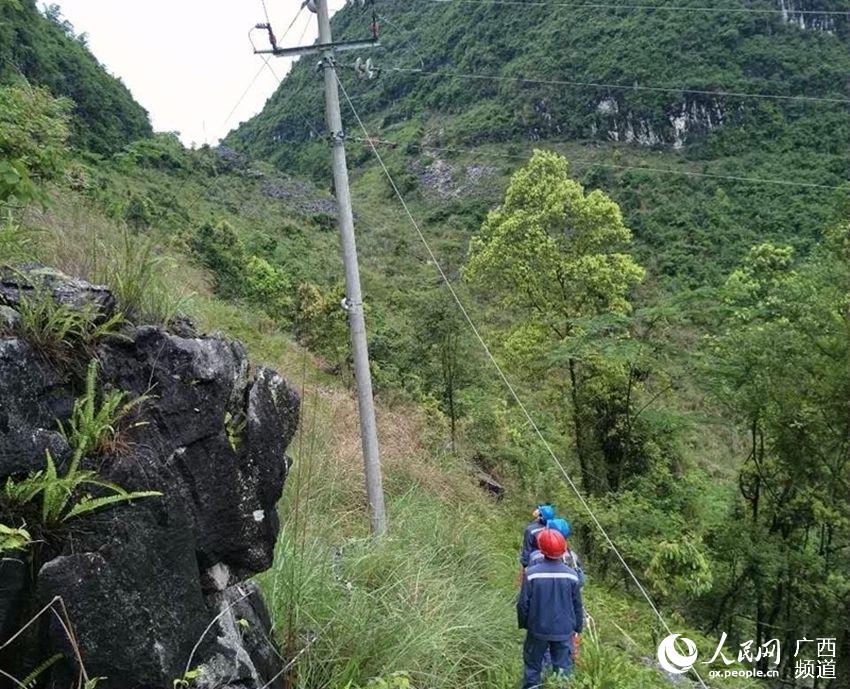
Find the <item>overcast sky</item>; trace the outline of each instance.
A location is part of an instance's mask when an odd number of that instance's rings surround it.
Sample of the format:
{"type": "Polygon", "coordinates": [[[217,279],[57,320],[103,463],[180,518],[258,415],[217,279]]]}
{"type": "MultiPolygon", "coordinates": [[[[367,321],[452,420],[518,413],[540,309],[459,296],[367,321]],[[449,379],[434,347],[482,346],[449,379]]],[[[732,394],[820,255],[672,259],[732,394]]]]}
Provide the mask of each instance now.
{"type": "MultiPolygon", "coordinates": [[[[228,121],[228,115],[263,64],[260,57],[253,55],[247,36],[249,28],[264,20],[261,0],[68,0],[56,0],[65,16],[74,26],[77,33],[86,32],[90,49],[112,74],[121,78],[139,102],[149,111],[154,128],[159,131],[179,131],[184,144],[215,143],[230,129],[260,111],[277,84],[270,71],[264,68],[251,89],[228,121]]],[[[266,0],[272,22],[279,39],[299,10],[300,0],[266,0]]],[[[305,9],[281,44],[294,45],[306,29],[303,42],[312,43],[317,35],[315,16],[305,9]]],[[[272,67],[281,77],[289,67],[289,61],[272,57],[272,67]]],[[[254,32],[258,47],[267,47],[267,37],[261,32],[254,32]]],[[[345,4],[344,0],[328,0],[333,12],[345,4]]]]}

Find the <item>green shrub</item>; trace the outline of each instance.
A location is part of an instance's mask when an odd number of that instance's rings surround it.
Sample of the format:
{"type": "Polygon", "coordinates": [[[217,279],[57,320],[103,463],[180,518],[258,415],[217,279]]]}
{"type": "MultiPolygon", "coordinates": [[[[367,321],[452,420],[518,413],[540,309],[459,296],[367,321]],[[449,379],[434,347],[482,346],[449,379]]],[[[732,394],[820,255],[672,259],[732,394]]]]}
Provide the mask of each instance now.
{"type": "Polygon", "coordinates": [[[345,313],[339,305],[344,296],[344,289],[339,285],[330,289],[324,289],[314,283],[303,283],[298,287],[295,315],[295,333],[300,342],[310,349],[327,358],[334,370],[343,374],[344,379],[350,379],[351,368],[348,351],[348,332],[345,313]]]}
{"type": "Polygon", "coordinates": [[[207,222],[201,225],[191,237],[190,246],[204,266],[211,271],[214,277],[216,291],[223,296],[228,297],[240,296],[245,280],[245,252],[243,244],[232,226],[226,220],[217,223],[207,222]]]}
{"type": "Polygon", "coordinates": [[[128,226],[137,231],[143,230],[149,227],[152,221],[152,213],[150,200],[138,194],[133,194],[130,198],[124,210],[123,217],[128,226]]]}
{"type": "Polygon", "coordinates": [[[248,259],[245,269],[245,277],[244,290],[248,299],[260,306],[272,317],[278,319],[290,318],[292,312],[293,302],[291,296],[292,286],[283,271],[269,263],[265,258],[252,255],[248,259]]]}
{"type": "Polygon", "coordinates": [[[149,138],[140,139],[128,145],[122,153],[117,156],[119,161],[143,167],[148,167],[172,172],[181,170],[186,167],[186,151],[180,142],[176,134],[172,132],[160,132],[149,138]]]}
{"type": "Polygon", "coordinates": [[[70,105],[68,101],[55,98],[45,89],[26,86],[0,86],[0,204],[12,202],[22,206],[34,200],[45,201],[46,197],[39,185],[58,176],[63,168],[65,157],[64,143],[68,135],[68,114],[70,105]]]}

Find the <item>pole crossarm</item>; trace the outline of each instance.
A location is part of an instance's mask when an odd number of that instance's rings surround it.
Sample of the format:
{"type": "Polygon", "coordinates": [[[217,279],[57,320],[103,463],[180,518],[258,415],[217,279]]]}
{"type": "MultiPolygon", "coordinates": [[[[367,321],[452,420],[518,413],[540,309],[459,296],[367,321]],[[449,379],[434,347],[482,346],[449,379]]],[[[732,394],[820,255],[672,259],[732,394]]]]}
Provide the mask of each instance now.
{"type": "Polygon", "coordinates": [[[380,47],[380,39],[372,38],[374,39],[366,39],[326,43],[319,43],[308,46],[303,46],[287,48],[275,48],[263,50],[254,50],[254,54],[269,54],[279,57],[294,56],[312,54],[318,54],[329,50],[338,51],[347,51],[361,49],[380,47]]]}

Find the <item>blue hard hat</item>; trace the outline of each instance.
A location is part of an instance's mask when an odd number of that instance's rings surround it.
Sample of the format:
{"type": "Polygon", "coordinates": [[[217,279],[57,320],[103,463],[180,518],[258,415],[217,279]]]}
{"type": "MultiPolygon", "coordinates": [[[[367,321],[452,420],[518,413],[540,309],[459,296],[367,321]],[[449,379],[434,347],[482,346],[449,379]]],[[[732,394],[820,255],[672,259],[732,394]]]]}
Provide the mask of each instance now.
{"type": "Polygon", "coordinates": [[[547,528],[555,529],[563,535],[565,539],[569,538],[571,534],[571,525],[566,519],[560,518],[555,518],[547,521],[547,528]]]}
{"type": "Polygon", "coordinates": [[[552,505],[548,504],[543,504],[538,506],[539,518],[542,523],[546,523],[550,520],[554,519],[556,515],[555,509],[552,505]]]}

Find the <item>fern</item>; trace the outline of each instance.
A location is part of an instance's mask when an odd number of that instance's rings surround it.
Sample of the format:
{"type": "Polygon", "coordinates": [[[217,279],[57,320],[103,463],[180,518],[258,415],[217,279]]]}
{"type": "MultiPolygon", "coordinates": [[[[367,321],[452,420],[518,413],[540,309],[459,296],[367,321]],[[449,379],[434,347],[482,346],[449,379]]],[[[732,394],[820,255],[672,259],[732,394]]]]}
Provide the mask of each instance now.
{"type": "Polygon", "coordinates": [[[223,418],[229,444],[233,452],[237,452],[241,446],[244,433],[247,426],[247,419],[241,411],[235,415],[228,411],[223,418]]]}
{"type": "Polygon", "coordinates": [[[203,667],[196,667],[195,669],[186,671],[182,678],[173,679],[173,689],[187,689],[198,679],[203,675],[203,667]]]}
{"type": "Polygon", "coordinates": [[[88,470],[80,470],[73,462],[65,476],[59,476],[52,455],[46,451],[46,469],[32,474],[25,479],[18,481],[8,478],[5,487],[5,496],[10,503],[21,505],[33,502],[40,494],[42,498],[42,523],[47,526],[55,525],[114,504],[142,498],[160,496],[161,492],[153,491],[129,492],[115,484],[100,480],[96,472],[88,470]],[[85,496],[76,503],[72,502],[73,496],[84,486],[97,487],[108,491],[112,494],[97,497],[85,496]]]}
{"type": "Polygon", "coordinates": [[[40,664],[25,677],[19,684],[26,689],[34,689],[34,688],[39,677],[48,669],[65,656],[61,653],[57,653],[52,656],[40,664]]]}
{"type": "Polygon", "coordinates": [[[81,500],[68,511],[63,518],[65,520],[91,512],[113,504],[131,501],[135,499],[160,496],[162,493],[155,491],[138,491],[129,493],[125,492],[96,498],[86,497],[81,500]]]}
{"type": "Polygon", "coordinates": [[[97,398],[97,362],[93,359],[88,365],[84,395],[75,401],[71,417],[66,426],[59,421],[60,430],[73,452],[66,474],[60,476],[52,454],[46,451],[46,467],[21,480],[7,479],[4,490],[7,501],[20,505],[31,503],[41,496],[41,517],[43,525],[55,525],[112,505],[141,498],[158,496],[162,494],[155,491],[128,492],[116,484],[103,481],[95,471],[80,469],[82,457],[101,451],[116,440],[118,423],[148,397],[142,396],[128,400],[127,392],[119,391],[107,393],[98,405],[97,398]],[[87,495],[75,503],[72,498],[84,487],[93,487],[108,491],[106,495],[94,497],[87,495]]]}
{"type": "MultiPolygon", "coordinates": [[[[92,359],[88,365],[84,395],[75,401],[71,416],[66,425],[59,421],[59,430],[73,451],[72,470],[76,469],[81,458],[89,454],[101,454],[117,439],[119,422],[130,414],[134,409],[147,400],[148,396],[144,395],[129,399],[125,391],[112,391],[103,395],[101,402],[97,405],[97,360],[92,359]]],[[[142,421],[133,426],[145,425],[142,421]]]]}
{"type": "Polygon", "coordinates": [[[20,549],[26,547],[31,541],[31,535],[23,528],[13,528],[1,523],[0,524],[0,555],[5,552],[20,549]]]}

